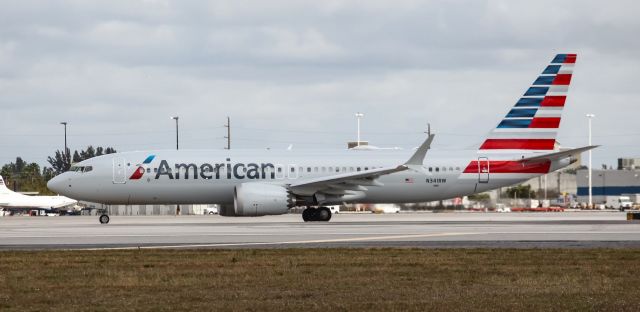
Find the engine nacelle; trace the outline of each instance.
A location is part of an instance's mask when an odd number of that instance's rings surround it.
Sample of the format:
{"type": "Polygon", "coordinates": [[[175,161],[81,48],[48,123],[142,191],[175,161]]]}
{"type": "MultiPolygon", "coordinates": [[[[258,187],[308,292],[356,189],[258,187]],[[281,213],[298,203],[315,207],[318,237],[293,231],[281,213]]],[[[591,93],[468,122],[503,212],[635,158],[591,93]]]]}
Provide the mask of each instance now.
{"type": "Polygon", "coordinates": [[[264,183],[243,183],[235,187],[234,196],[234,206],[235,216],[253,216],[276,215],[285,214],[291,206],[292,201],[291,196],[286,189],[282,186],[264,183]]]}

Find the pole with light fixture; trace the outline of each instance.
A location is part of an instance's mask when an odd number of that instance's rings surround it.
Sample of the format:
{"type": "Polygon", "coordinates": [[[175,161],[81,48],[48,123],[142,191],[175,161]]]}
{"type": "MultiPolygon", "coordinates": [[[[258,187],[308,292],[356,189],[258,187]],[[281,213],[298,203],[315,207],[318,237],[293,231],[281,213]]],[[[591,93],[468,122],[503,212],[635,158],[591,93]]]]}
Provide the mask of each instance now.
{"type": "Polygon", "coordinates": [[[364,115],[363,113],[357,112],[355,115],[357,119],[357,145],[359,148],[360,144],[360,119],[365,116],[364,115]]]}
{"type": "Polygon", "coordinates": [[[178,116],[174,116],[170,118],[174,120],[175,120],[176,126],[176,150],[180,149],[179,148],[179,126],[178,124],[179,118],[178,116]]]}
{"type": "MultiPolygon", "coordinates": [[[[179,116],[174,116],[170,118],[174,120],[175,120],[176,126],[176,150],[180,149],[179,148],[179,127],[178,123],[179,119],[179,116]]],[[[180,215],[181,211],[180,205],[178,203],[176,206],[176,216],[180,215]]]]}
{"type": "Polygon", "coordinates": [[[64,153],[67,153],[67,124],[69,123],[65,122],[60,122],[64,127],[64,153]]]}
{"type": "MultiPolygon", "coordinates": [[[[588,173],[588,206],[589,208],[593,208],[592,191],[592,152],[593,151],[589,150],[588,173]]],[[[592,120],[595,116],[594,114],[588,113],[590,114],[585,114],[588,119],[588,145],[591,146],[592,144],[592,120]]]]}

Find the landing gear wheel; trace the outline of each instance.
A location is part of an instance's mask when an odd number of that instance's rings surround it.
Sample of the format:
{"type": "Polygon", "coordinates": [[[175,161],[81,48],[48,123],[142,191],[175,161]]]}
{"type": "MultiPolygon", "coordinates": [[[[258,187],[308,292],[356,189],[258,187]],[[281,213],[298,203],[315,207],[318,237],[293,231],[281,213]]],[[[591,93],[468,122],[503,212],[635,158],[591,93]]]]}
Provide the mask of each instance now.
{"type": "Polygon", "coordinates": [[[332,214],[329,208],[325,207],[321,207],[319,208],[308,208],[303,211],[302,216],[304,222],[315,221],[329,221],[331,218],[332,214]]]}
{"type": "Polygon", "coordinates": [[[316,221],[322,221],[326,222],[330,220],[332,216],[332,214],[329,208],[325,207],[320,207],[322,208],[318,208],[316,215],[316,221]]]}
{"type": "Polygon", "coordinates": [[[108,215],[104,214],[99,217],[99,220],[102,225],[103,224],[108,224],[110,219],[108,215]]]}
{"type": "Polygon", "coordinates": [[[317,209],[315,208],[308,208],[303,211],[302,216],[304,222],[315,221],[315,217],[317,213],[317,209]]]}

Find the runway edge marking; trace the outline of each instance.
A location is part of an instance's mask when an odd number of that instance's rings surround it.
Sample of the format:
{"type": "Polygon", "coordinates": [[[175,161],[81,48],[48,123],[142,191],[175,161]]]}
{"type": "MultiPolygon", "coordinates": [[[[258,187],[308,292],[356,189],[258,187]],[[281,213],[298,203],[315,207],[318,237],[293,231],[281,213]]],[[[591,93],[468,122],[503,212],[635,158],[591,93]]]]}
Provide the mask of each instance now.
{"type": "Polygon", "coordinates": [[[226,247],[272,245],[286,245],[303,244],[326,243],[344,242],[363,241],[388,240],[395,239],[416,238],[435,237],[450,236],[469,235],[486,234],[484,233],[433,233],[431,234],[422,234],[400,235],[387,236],[367,237],[354,238],[336,239],[312,240],[296,241],[272,242],[235,243],[196,244],[167,245],[151,246],[114,247],[96,248],[91,248],[69,249],[67,250],[125,250],[148,249],[167,249],[190,248],[213,247],[226,247]]]}

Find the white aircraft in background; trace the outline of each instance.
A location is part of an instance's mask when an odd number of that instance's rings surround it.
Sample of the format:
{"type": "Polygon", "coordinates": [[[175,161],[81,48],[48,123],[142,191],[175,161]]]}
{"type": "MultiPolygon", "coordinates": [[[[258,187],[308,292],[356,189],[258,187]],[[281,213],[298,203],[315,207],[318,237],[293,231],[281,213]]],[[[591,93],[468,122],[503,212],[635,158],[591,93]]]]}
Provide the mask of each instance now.
{"type": "Polygon", "coordinates": [[[9,190],[6,186],[2,177],[0,175],[0,208],[9,209],[39,209],[50,210],[54,208],[59,208],[76,204],[78,201],[64,196],[32,196],[26,195],[9,190]]]}
{"type": "MultiPolygon", "coordinates": [[[[69,171],[49,180],[48,187],[53,191],[83,200],[108,204],[221,204],[220,216],[255,216],[285,214],[293,207],[307,207],[302,214],[303,221],[329,221],[332,212],[325,206],[347,203],[404,203],[433,201],[468,195],[518,183],[563,168],[576,161],[575,156],[596,146],[589,146],[573,149],[558,149],[556,138],[576,58],[576,54],[558,54],[544,70],[477,149],[453,151],[429,151],[434,135],[430,134],[416,151],[388,150],[349,150],[327,151],[299,150],[181,150],[141,151],[104,155],[80,162],[69,171]]],[[[103,214],[100,218],[101,223],[108,223],[109,217],[103,214]]]]}

